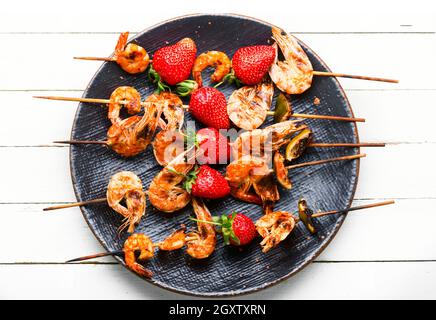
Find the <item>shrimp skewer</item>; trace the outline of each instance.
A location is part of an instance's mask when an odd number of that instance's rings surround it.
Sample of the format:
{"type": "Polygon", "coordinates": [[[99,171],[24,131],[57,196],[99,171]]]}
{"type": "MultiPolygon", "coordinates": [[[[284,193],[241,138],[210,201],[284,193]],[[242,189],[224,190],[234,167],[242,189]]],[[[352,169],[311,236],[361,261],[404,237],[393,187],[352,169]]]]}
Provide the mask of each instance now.
{"type": "Polygon", "coordinates": [[[125,220],[119,229],[120,232],[129,225],[128,232],[130,233],[134,232],[135,227],[143,216],[145,212],[146,205],[145,194],[142,187],[142,183],[139,177],[132,172],[128,171],[122,171],[113,175],[110,180],[107,189],[106,198],[101,198],[62,205],[49,207],[43,209],[44,211],[48,211],[79,206],[81,206],[106,202],[112,209],[123,216],[125,220]],[[126,206],[121,205],[122,200],[125,200],[126,206]]]}
{"type": "Polygon", "coordinates": [[[179,128],[183,125],[184,117],[184,111],[180,108],[181,99],[172,93],[164,92],[158,95],[154,94],[146,98],[146,102],[150,104],[143,116],[135,116],[122,120],[115,116],[114,119],[119,119],[108,129],[106,141],[84,141],[80,140],[60,141],[55,141],[55,143],[74,144],[96,144],[105,145],[109,147],[114,151],[122,156],[127,157],[135,156],[146,149],[155,133],[158,125],[166,130],[179,128]]]}
{"type": "Polygon", "coordinates": [[[297,217],[291,213],[283,211],[272,212],[265,215],[256,221],[255,225],[258,232],[263,239],[260,244],[262,248],[262,252],[266,253],[288,237],[288,236],[295,228],[298,222],[302,221],[312,235],[317,232],[313,224],[312,219],[322,217],[327,215],[347,213],[353,211],[382,206],[386,205],[395,204],[394,200],[390,200],[371,204],[347,208],[346,209],[334,210],[315,213],[307,207],[307,203],[304,199],[300,199],[298,205],[299,216],[297,217]]]}
{"type": "Polygon", "coordinates": [[[95,254],[68,260],[66,263],[83,261],[100,257],[124,254],[126,266],[140,275],[146,277],[151,277],[153,274],[137,261],[146,261],[154,257],[154,248],[164,251],[172,251],[180,249],[186,245],[186,253],[194,259],[206,259],[214,252],[216,244],[216,232],[214,227],[206,222],[212,222],[212,216],[202,200],[193,198],[192,203],[197,220],[198,230],[185,234],[185,226],[177,230],[167,237],[162,242],[154,243],[147,235],[135,233],[129,236],[125,242],[122,250],[95,254]],[[135,252],[141,252],[137,260],[135,254],[135,252]]]}
{"type": "MultiPolygon", "coordinates": [[[[159,95],[154,94],[144,101],[139,101],[131,99],[129,96],[134,96],[133,90],[137,91],[131,87],[118,87],[113,93],[113,94],[120,88],[128,88],[131,90],[130,94],[123,99],[117,99],[116,101],[113,99],[87,98],[66,97],[58,96],[33,96],[33,98],[50,100],[61,101],[81,102],[85,103],[100,104],[105,104],[110,105],[111,103],[115,103],[119,106],[126,106],[130,114],[135,114],[130,111],[134,109],[130,106],[136,103],[144,107],[148,107],[152,105],[161,105],[165,107],[171,106],[172,109],[179,108],[183,109],[187,109],[190,107],[187,105],[183,105],[180,99],[180,104],[175,105],[174,102],[177,100],[173,97],[177,96],[168,92],[163,92],[159,95]],[[168,97],[169,101],[165,101],[161,98],[159,99],[152,96],[168,97]]],[[[137,113],[139,113],[139,109],[137,113]]]]}
{"type": "Polygon", "coordinates": [[[74,59],[87,60],[116,62],[122,69],[128,73],[132,74],[136,74],[141,73],[146,70],[151,60],[150,59],[148,54],[145,49],[136,44],[132,43],[127,44],[127,40],[130,32],[125,32],[121,34],[117,43],[113,57],[108,58],[94,57],[74,57],[74,59]]]}
{"type": "Polygon", "coordinates": [[[243,201],[262,205],[265,214],[272,212],[274,205],[280,198],[278,190],[272,174],[275,173],[278,181],[287,189],[290,189],[292,185],[287,177],[289,170],[307,166],[316,165],[340,161],[346,161],[361,158],[367,156],[364,154],[359,154],[325,159],[285,166],[283,157],[277,159],[277,152],[274,158],[274,170],[270,169],[267,163],[267,159],[246,155],[232,162],[228,165],[225,178],[228,182],[231,189],[231,195],[238,199],[243,201]]]}
{"type": "Polygon", "coordinates": [[[228,101],[227,106],[227,113],[231,121],[238,127],[247,130],[257,129],[265,120],[269,116],[274,116],[275,122],[280,122],[288,120],[292,117],[295,118],[304,118],[353,122],[365,122],[365,119],[360,118],[311,114],[293,113],[291,106],[287,98],[282,94],[278,95],[275,111],[269,111],[271,105],[274,92],[273,84],[265,82],[254,86],[245,86],[233,92],[228,101]]]}
{"type": "MultiPolygon", "coordinates": [[[[300,199],[298,206],[299,218],[285,211],[273,212],[263,216],[255,224],[257,231],[263,239],[261,243],[263,253],[267,252],[276,246],[282,241],[294,230],[296,225],[301,221],[306,225],[311,233],[315,233],[316,229],[308,227],[312,224],[311,219],[336,214],[341,214],[359,210],[394,204],[394,200],[389,200],[381,202],[335,210],[314,213],[308,208],[304,199],[300,199]],[[307,222],[311,223],[308,226],[307,222]]],[[[180,229],[175,231],[161,242],[153,243],[147,235],[139,234],[132,234],[126,241],[122,250],[100,253],[67,260],[66,263],[79,262],[106,256],[120,255],[125,254],[126,265],[131,269],[138,273],[147,277],[151,277],[152,273],[140,265],[139,267],[136,260],[132,259],[132,252],[140,251],[143,260],[151,259],[154,255],[154,248],[170,251],[179,249],[192,240],[185,236],[185,229],[184,226],[180,229]]],[[[213,252],[214,245],[207,245],[201,252],[213,252]]],[[[213,243],[212,230],[208,231],[209,239],[208,243],[213,243]]],[[[196,204],[203,208],[201,201],[196,204]]],[[[196,216],[205,218],[205,216],[200,214],[196,216]]],[[[209,225],[207,222],[203,224],[209,225]]]]}
{"type": "Polygon", "coordinates": [[[295,38],[280,29],[276,27],[272,27],[272,32],[273,38],[276,42],[274,46],[276,50],[276,57],[274,62],[270,69],[269,74],[272,80],[280,90],[289,94],[301,94],[311,87],[313,75],[322,76],[327,76],[342,77],[384,82],[397,83],[399,80],[350,75],[337,73],[314,71],[311,62],[295,38]],[[278,46],[281,50],[285,59],[284,61],[278,61],[278,46]]]}
{"type": "Polygon", "coordinates": [[[250,131],[244,132],[237,137],[230,145],[233,159],[238,159],[245,155],[250,155],[262,157],[266,156],[272,157],[272,153],[291,140],[294,134],[307,128],[308,127],[299,120],[293,121],[289,120],[284,122],[277,123],[262,129],[257,129],[250,131]]]}
{"type": "Polygon", "coordinates": [[[141,276],[148,278],[152,277],[152,272],[137,262],[139,261],[143,262],[149,260],[154,257],[154,250],[156,247],[160,250],[165,251],[172,251],[180,249],[185,245],[185,228],[183,225],[180,229],[175,231],[161,242],[153,243],[149,237],[144,234],[134,233],[127,238],[123,246],[122,250],[100,253],[69,260],[65,263],[78,262],[92,259],[112,255],[120,255],[124,254],[125,264],[130,269],[141,276]],[[140,253],[137,259],[136,257],[136,252],[140,253]]]}

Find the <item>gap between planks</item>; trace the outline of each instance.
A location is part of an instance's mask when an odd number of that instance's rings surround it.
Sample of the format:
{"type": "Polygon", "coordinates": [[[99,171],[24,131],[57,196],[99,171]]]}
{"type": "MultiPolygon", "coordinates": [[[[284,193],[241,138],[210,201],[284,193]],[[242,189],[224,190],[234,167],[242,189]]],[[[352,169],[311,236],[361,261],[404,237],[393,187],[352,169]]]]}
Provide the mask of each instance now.
{"type": "MultiPolygon", "coordinates": [[[[43,144],[41,145],[0,145],[0,148],[68,148],[72,147],[69,145],[47,144],[43,144]]],[[[417,142],[409,141],[395,141],[387,142],[383,141],[386,145],[387,146],[405,145],[411,145],[432,144],[436,144],[436,141],[415,141],[417,142]]],[[[361,147],[364,148],[366,147],[361,147]]]]}
{"type": "MultiPolygon", "coordinates": [[[[375,197],[373,198],[353,198],[353,201],[373,201],[394,200],[409,200],[413,201],[422,200],[436,200],[436,197],[388,197],[390,198],[382,197],[375,197]]],[[[0,202],[0,206],[3,205],[38,205],[65,204],[76,203],[77,201],[55,201],[51,202],[0,202]]],[[[44,213],[47,214],[51,214],[49,213],[44,213]]]]}
{"type": "MultiPolygon", "coordinates": [[[[305,32],[288,30],[287,32],[294,35],[303,34],[312,34],[316,35],[318,34],[322,35],[329,34],[335,35],[336,34],[367,34],[371,35],[378,34],[384,35],[385,34],[436,34],[436,31],[342,31],[311,31],[305,32]]],[[[89,32],[81,31],[66,31],[60,32],[52,31],[28,32],[24,31],[14,32],[0,32],[0,35],[118,35],[126,30],[121,31],[110,31],[106,32],[102,31],[89,32]]],[[[129,33],[131,36],[136,35],[141,32],[135,31],[129,33]]],[[[402,25],[403,28],[407,25],[402,25]]],[[[411,27],[408,24],[407,27],[411,27]]]]}
{"type": "MultiPolygon", "coordinates": [[[[344,89],[345,93],[350,92],[363,92],[367,91],[370,92],[401,91],[418,91],[416,92],[425,91],[436,91],[436,88],[347,88],[349,89],[344,89]]],[[[41,92],[80,92],[84,93],[85,89],[49,89],[34,88],[30,89],[0,89],[0,92],[36,92],[34,93],[41,92]]]]}
{"type": "MultiPolygon", "coordinates": [[[[310,262],[316,264],[343,264],[366,263],[435,263],[436,260],[432,259],[424,260],[426,259],[413,260],[415,259],[408,260],[401,259],[397,260],[317,260],[310,262]]],[[[12,266],[35,265],[41,266],[45,265],[49,265],[54,266],[59,265],[63,266],[68,265],[68,266],[81,265],[119,265],[119,262],[110,262],[88,261],[84,261],[82,262],[69,263],[63,262],[14,262],[0,263],[0,266],[12,266]]]]}

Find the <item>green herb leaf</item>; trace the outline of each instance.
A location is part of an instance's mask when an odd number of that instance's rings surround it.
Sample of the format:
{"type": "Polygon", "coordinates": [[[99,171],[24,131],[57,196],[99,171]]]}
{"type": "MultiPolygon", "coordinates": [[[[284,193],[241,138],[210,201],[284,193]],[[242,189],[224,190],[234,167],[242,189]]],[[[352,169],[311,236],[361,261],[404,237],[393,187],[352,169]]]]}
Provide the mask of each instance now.
{"type": "Polygon", "coordinates": [[[200,170],[198,166],[199,165],[195,165],[194,169],[189,172],[186,176],[186,178],[183,184],[184,189],[189,193],[191,193],[193,184],[195,184],[197,177],[198,174],[200,170]]]}

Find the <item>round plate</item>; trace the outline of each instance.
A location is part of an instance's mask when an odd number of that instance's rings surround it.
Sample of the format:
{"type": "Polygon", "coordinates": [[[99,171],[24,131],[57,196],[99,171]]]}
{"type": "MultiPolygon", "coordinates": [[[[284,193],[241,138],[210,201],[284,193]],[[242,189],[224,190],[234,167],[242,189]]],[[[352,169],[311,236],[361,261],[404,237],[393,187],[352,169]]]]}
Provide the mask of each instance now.
{"type": "MultiPolygon", "coordinates": [[[[203,261],[193,260],[182,250],[167,253],[159,252],[146,265],[154,274],[150,282],[163,288],[186,294],[205,296],[227,296],[253,292],[270,286],[293,275],[317,257],[332,239],[345,219],[345,215],[321,217],[316,223],[319,233],[312,237],[302,224],[298,224],[290,236],[277,247],[267,253],[261,253],[258,240],[242,250],[224,246],[220,235],[216,249],[211,257],[203,261]]],[[[185,37],[191,37],[196,42],[199,53],[211,50],[223,51],[230,57],[241,46],[271,43],[271,25],[253,18],[231,15],[190,15],[166,21],[142,32],[132,39],[151,53],[163,46],[174,43],[185,37]]],[[[358,177],[359,160],[296,169],[289,174],[294,185],[291,191],[280,190],[281,200],[276,204],[277,209],[296,213],[298,199],[304,195],[313,210],[341,209],[351,205],[358,177]]],[[[104,197],[110,176],[121,170],[130,170],[139,175],[146,190],[155,175],[162,169],[154,159],[151,147],[135,158],[125,159],[108,149],[99,145],[71,146],[70,158],[72,179],[78,201],[104,197]]],[[[312,87],[304,94],[292,97],[294,110],[299,113],[315,113],[353,117],[353,112],[343,91],[336,79],[328,77],[315,77],[312,87]],[[313,103],[315,96],[321,100],[319,106],[313,103]]],[[[146,73],[134,76],[126,74],[114,63],[109,62],[102,65],[84,93],[84,97],[107,98],[117,86],[134,86],[144,98],[153,92],[154,88],[148,81],[146,73]]],[[[126,231],[118,238],[117,231],[123,218],[104,204],[81,207],[83,214],[91,229],[106,250],[119,250],[127,236],[126,231]]],[[[183,223],[195,228],[195,224],[188,217],[193,214],[191,205],[174,214],[164,214],[157,211],[148,203],[146,214],[135,231],[147,234],[154,241],[160,241],[183,223]]],[[[104,140],[110,124],[105,108],[81,103],[74,121],[71,138],[79,140],[104,140]]],[[[358,142],[357,128],[353,123],[313,120],[307,120],[317,142],[358,142]]],[[[260,206],[244,203],[229,197],[223,200],[211,201],[206,204],[213,215],[229,214],[235,211],[245,213],[255,220],[263,216],[260,206]]],[[[309,149],[298,162],[354,154],[357,150],[348,148],[309,149]]],[[[303,47],[313,64],[314,70],[329,71],[327,67],[313,51],[302,43],[303,47]]],[[[228,98],[235,88],[231,86],[219,87],[228,98]]],[[[202,73],[207,86],[211,70],[202,73]]],[[[271,124],[270,118],[263,126],[271,124]]],[[[192,119],[187,113],[186,120],[192,119]]],[[[121,258],[117,258],[120,263],[124,263],[121,258]]]]}

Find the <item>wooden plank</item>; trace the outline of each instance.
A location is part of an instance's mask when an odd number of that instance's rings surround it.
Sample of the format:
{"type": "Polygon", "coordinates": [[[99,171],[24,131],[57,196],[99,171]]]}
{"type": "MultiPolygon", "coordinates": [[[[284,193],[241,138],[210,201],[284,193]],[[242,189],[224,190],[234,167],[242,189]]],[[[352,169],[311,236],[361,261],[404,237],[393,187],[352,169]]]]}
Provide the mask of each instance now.
{"type": "Polygon", "coordinates": [[[69,148],[0,148],[0,156],[2,160],[2,165],[0,168],[0,175],[6,183],[0,184],[1,203],[9,202],[22,203],[30,202],[75,201],[75,197],[72,186],[69,167],[69,148]]]}
{"type": "Polygon", "coordinates": [[[433,129],[434,119],[436,119],[436,91],[362,91],[357,91],[349,90],[346,93],[356,116],[365,118],[366,122],[358,125],[360,139],[363,141],[382,141],[394,143],[404,142],[408,143],[413,142],[436,142],[436,133],[433,129]]]}
{"type": "Polygon", "coordinates": [[[335,35],[319,35],[305,34],[298,37],[317,53],[330,68],[334,72],[392,78],[399,80],[399,84],[382,83],[371,81],[362,81],[351,79],[340,79],[340,83],[347,89],[409,89],[413,88],[418,89],[436,88],[431,82],[432,74],[436,69],[427,63],[436,53],[436,34],[420,34],[360,35],[353,34],[335,35]],[[416,55],[416,48],[420,48],[420,58],[423,64],[419,66],[414,63],[408,64],[411,58],[416,55]]]}
{"type": "MultiPolygon", "coordinates": [[[[318,263],[312,264],[295,276],[271,288],[246,296],[239,297],[243,299],[347,299],[436,299],[436,262],[423,263],[408,262],[404,263],[318,263]]],[[[165,299],[199,299],[173,293],[156,287],[140,279],[120,266],[116,265],[0,265],[0,282],[2,286],[1,298],[11,299],[165,299]]]]}
{"type": "MultiPolygon", "coordinates": [[[[361,160],[360,178],[356,195],[357,199],[378,198],[433,198],[436,193],[436,171],[428,169],[433,167],[434,144],[403,144],[399,145],[391,145],[384,148],[366,148],[367,157],[361,160]]],[[[0,174],[6,183],[0,184],[1,203],[50,202],[75,201],[70,178],[68,148],[11,148],[5,147],[0,149],[0,156],[2,160],[2,166],[0,170],[0,174]]]]}
{"type": "MultiPolygon", "coordinates": [[[[433,249],[436,244],[436,235],[433,231],[433,227],[436,223],[436,217],[433,209],[436,205],[436,199],[431,200],[400,200],[394,205],[357,212],[350,213],[343,226],[334,240],[317,260],[322,261],[375,261],[398,260],[436,260],[436,254],[433,249]],[[410,228],[413,220],[415,226],[420,228],[410,228]],[[411,215],[417,216],[412,220],[411,215]]],[[[33,263],[37,262],[52,263],[61,263],[72,258],[104,251],[89,229],[78,208],[73,208],[50,212],[42,212],[43,204],[11,204],[9,205],[0,205],[0,216],[2,223],[0,227],[0,242],[6,243],[12,239],[17,239],[17,230],[20,230],[20,239],[13,242],[14,246],[4,246],[0,253],[0,263],[33,263]]],[[[355,201],[354,205],[373,203],[374,199],[365,201],[355,201]]],[[[113,262],[113,258],[103,258],[94,261],[113,262]]]]}
{"type": "Polygon", "coordinates": [[[2,109],[5,113],[0,128],[0,146],[24,146],[51,145],[53,140],[67,140],[70,136],[73,121],[77,107],[77,103],[49,101],[31,98],[35,95],[54,95],[79,97],[82,95],[82,91],[76,92],[69,91],[49,92],[42,91],[34,92],[18,92],[4,91],[0,93],[0,100],[5,108],[2,109]],[[17,112],[17,107],[20,111],[19,115],[17,112]],[[15,120],[19,117],[19,121],[15,120]]]}
{"type": "MultiPolygon", "coordinates": [[[[433,128],[433,123],[436,116],[436,109],[432,101],[436,101],[436,90],[424,91],[419,90],[405,91],[362,91],[348,91],[347,94],[356,116],[366,118],[366,122],[358,125],[361,141],[380,141],[393,143],[404,142],[436,142],[436,132],[433,128]],[[417,106],[419,110],[419,117],[417,114],[413,106],[417,106]]],[[[82,91],[40,91],[22,92],[0,91],[0,101],[7,107],[3,108],[2,121],[0,128],[0,146],[32,146],[49,144],[54,140],[60,140],[69,138],[77,103],[71,102],[60,102],[32,99],[32,95],[52,95],[78,97],[82,95],[82,91]],[[26,116],[20,116],[19,125],[13,120],[17,118],[16,106],[20,109],[20,113],[26,116]]],[[[318,109],[314,112],[322,114],[324,110],[318,109]]],[[[105,113],[107,109],[103,108],[101,112],[105,113]]]]}
{"type": "MultiPolygon", "coordinates": [[[[299,37],[320,55],[334,72],[396,78],[402,81],[398,84],[391,84],[358,80],[342,79],[341,83],[347,89],[436,89],[433,79],[434,65],[426,63],[436,55],[436,34],[303,34],[299,37]],[[418,58],[416,48],[420,48],[418,58]]],[[[76,55],[98,55],[107,56],[111,54],[117,38],[115,34],[0,34],[0,42],[6,43],[13,48],[20,47],[24,42],[32,53],[31,60],[27,50],[4,50],[0,55],[0,68],[4,74],[26,74],[26,77],[0,77],[0,90],[45,89],[67,90],[72,89],[84,89],[94,73],[98,70],[101,63],[93,61],[76,61],[71,58],[76,55]]]]}
{"type": "MultiPolygon", "coordinates": [[[[49,212],[43,212],[42,209],[48,205],[43,204],[15,204],[11,205],[0,205],[0,217],[5,220],[0,228],[1,232],[0,238],[6,243],[9,239],[16,239],[18,229],[20,235],[18,240],[13,242],[14,246],[4,246],[1,254],[0,263],[57,262],[64,262],[69,259],[88,254],[104,251],[102,247],[92,233],[78,208],[73,208],[49,212]]],[[[98,261],[115,262],[109,257],[100,259],[98,261]]]]}
{"type": "Polygon", "coordinates": [[[188,1],[181,6],[176,1],[170,0],[166,2],[165,10],[158,10],[157,6],[151,8],[149,3],[137,0],[130,1],[128,13],[129,19],[125,19],[125,13],[120,10],[119,3],[115,1],[106,1],[104,7],[98,4],[83,0],[76,1],[71,4],[61,5],[56,2],[48,0],[35,2],[14,1],[0,12],[0,32],[115,32],[127,30],[139,31],[161,21],[182,15],[200,12],[217,13],[230,12],[257,17],[293,31],[306,32],[416,32],[434,30],[434,10],[428,2],[411,6],[401,2],[395,4],[395,16],[392,12],[392,4],[377,1],[365,2],[365,5],[348,4],[338,0],[326,2],[317,2],[316,9],[307,12],[308,8],[297,8],[292,5],[287,6],[280,1],[266,6],[263,0],[252,0],[248,6],[246,2],[237,2],[230,0],[225,0],[213,3],[198,0],[188,1]],[[288,14],[284,15],[276,14],[282,10],[286,10],[288,14]]]}
{"type": "MultiPolygon", "coordinates": [[[[408,260],[436,260],[436,254],[433,249],[436,244],[436,237],[433,226],[436,219],[434,212],[435,199],[418,199],[414,200],[396,200],[396,204],[383,207],[358,211],[350,213],[336,237],[317,260],[322,261],[367,261],[408,260]]],[[[354,205],[364,204],[376,202],[374,199],[369,201],[354,201],[354,205]]]]}
{"type": "Polygon", "coordinates": [[[433,198],[436,194],[436,185],[434,182],[436,178],[436,171],[431,169],[434,163],[435,144],[403,144],[401,145],[390,145],[384,148],[366,148],[365,151],[367,157],[361,161],[360,173],[358,185],[356,193],[356,198],[360,199],[373,198],[433,198]]]}

